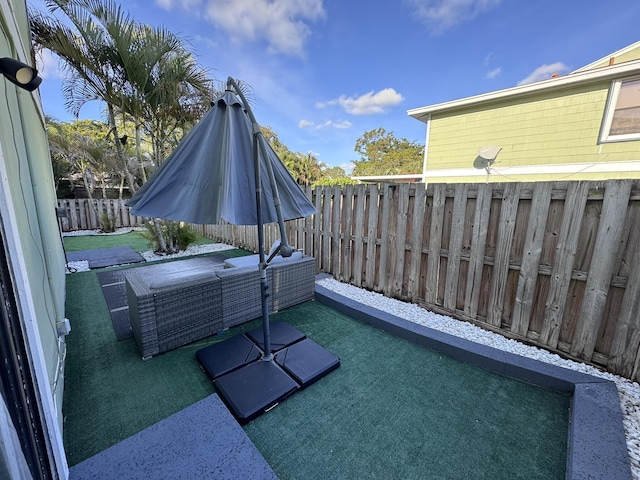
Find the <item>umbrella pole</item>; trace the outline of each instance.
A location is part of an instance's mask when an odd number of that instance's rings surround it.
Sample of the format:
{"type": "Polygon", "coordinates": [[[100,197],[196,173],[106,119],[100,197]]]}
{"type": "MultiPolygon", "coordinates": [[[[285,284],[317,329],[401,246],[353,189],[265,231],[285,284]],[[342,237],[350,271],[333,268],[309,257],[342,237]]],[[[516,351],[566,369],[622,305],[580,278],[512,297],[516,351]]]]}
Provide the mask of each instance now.
{"type": "MultiPolygon", "coordinates": [[[[259,150],[257,133],[254,130],[253,140],[253,150],[255,166],[256,200],[256,216],[258,232],[259,267],[260,273],[260,281],[261,303],[263,322],[263,330],[264,350],[262,358],[263,361],[270,361],[274,358],[271,351],[270,338],[270,332],[267,288],[268,290],[264,245],[264,234],[261,211],[261,205],[262,189],[260,179],[259,150]]],[[[259,128],[254,122],[254,129],[259,128]]]]}
{"type": "MultiPolygon", "coordinates": [[[[260,144],[260,139],[261,133],[260,128],[244,95],[233,78],[229,77],[227,81],[227,86],[232,86],[242,101],[246,111],[252,123],[253,129],[253,148],[256,192],[256,216],[258,232],[259,265],[260,275],[261,302],[263,322],[263,329],[264,351],[262,361],[270,361],[274,358],[271,351],[270,336],[269,313],[268,307],[267,277],[264,247],[264,235],[261,210],[261,205],[262,189],[260,175],[260,157],[261,149],[268,164],[268,171],[270,175],[270,180],[273,186],[273,172],[263,145],[260,144]]],[[[276,191],[274,201],[278,218],[279,224],[281,224],[281,236],[284,231],[284,225],[280,205],[280,201],[276,191]]],[[[286,237],[281,237],[281,241],[286,245],[286,237]]]]}

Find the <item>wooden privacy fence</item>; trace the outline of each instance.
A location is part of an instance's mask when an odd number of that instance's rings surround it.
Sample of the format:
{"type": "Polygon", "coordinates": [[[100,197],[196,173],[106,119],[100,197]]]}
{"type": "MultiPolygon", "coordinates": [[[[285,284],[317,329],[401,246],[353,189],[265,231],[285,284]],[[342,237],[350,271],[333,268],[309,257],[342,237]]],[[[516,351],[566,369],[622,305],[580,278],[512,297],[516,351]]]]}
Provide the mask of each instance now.
{"type": "MultiPolygon", "coordinates": [[[[286,222],[290,243],[316,257],[319,271],[331,273],[337,279],[467,321],[581,361],[587,361],[633,380],[640,381],[640,183],[631,179],[600,182],[445,184],[395,184],[322,187],[307,191],[319,213],[304,219],[286,222]]],[[[214,240],[257,251],[257,228],[221,224],[193,227],[214,240]]],[[[264,229],[267,247],[278,237],[275,224],[264,229]]]]}
{"type": "MultiPolygon", "coordinates": [[[[614,181],[602,182],[446,184],[390,184],[316,188],[311,197],[319,213],[307,219],[287,222],[291,243],[316,257],[319,270],[333,274],[337,279],[449,315],[579,360],[589,362],[626,377],[639,381],[640,346],[640,186],[637,181],[614,181]]],[[[255,251],[255,228],[227,226],[206,226],[210,237],[255,251]]]]}
{"type": "Polygon", "coordinates": [[[92,201],[95,209],[91,207],[91,201],[87,199],[58,199],[57,202],[59,224],[63,232],[79,230],[91,230],[100,228],[100,215],[106,213],[116,221],[116,227],[132,227],[141,225],[145,219],[130,214],[129,209],[125,204],[126,200],[112,199],[96,199],[92,201]]]}

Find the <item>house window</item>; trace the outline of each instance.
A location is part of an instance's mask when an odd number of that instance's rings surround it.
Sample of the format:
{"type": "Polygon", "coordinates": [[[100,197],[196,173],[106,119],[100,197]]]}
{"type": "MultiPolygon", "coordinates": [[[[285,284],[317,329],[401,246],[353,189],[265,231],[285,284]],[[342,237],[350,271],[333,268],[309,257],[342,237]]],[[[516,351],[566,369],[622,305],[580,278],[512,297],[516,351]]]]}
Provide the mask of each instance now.
{"type": "Polygon", "coordinates": [[[609,101],[605,115],[601,141],[606,142],[632,140],[640,140],[640,79],[620,81],[613,82],[609,101]]]}

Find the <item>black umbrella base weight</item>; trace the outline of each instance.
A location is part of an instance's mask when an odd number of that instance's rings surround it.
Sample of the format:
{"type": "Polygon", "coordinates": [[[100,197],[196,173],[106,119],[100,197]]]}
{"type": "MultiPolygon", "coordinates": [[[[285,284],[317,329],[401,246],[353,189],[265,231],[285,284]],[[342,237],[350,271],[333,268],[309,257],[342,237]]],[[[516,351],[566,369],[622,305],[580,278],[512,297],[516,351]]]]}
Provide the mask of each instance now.
{"type": "Polygon", "coordinates": [[[217,392],[241,424],[246,423],[273,407],[298,390],[302,389],[339,367],[340,359],[285,322],[276,322],[270,325],[270,337],[274,359],[269,361],[262,360],[263,346],[263,334],[262,327],[200,350],[195,354],[203,369],[213,380],[217,392]]]}

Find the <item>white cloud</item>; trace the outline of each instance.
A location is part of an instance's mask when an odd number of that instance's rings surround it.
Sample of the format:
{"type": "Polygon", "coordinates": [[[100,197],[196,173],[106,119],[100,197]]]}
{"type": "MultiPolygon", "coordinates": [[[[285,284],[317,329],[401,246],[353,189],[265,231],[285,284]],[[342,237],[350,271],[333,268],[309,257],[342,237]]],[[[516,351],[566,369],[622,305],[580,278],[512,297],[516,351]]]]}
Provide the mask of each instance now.
{"type": "MultiPolygon", "coordinates": [[[[317,130],[320,130],[329,128],[340,129],[348,129],[353,125],[348,121],[343,121],[337,122],[330,120],[326,121],[313,127],[317,130]]],[[[315,125],[311,122],[307,122],[306,127],[312,127],[315,125]]]]}
{"type": "Polygon", "coordinates": [[[298,126],[300,128],[315,128],[316,130],[320,130],[329,128],[340,129],[347,129],[352,126],[351,122],[347,121],[343,121],[335,122],[337,121],[328,120],[322,123],[316,125],[314,122],[304,119],[299,121],[298,126]]]}
{"type": "Polygon", "coordinates": [[[440,33],[456,25],[472,19],[478,15],[483,13],[499,5],[502,0],[407,0],[407,2],[414,10],[416,17],[425,23],[429,30],[436,34],[440,33]]]}
{"type": "Polygon", "coordinates": [[[352,172],[355,167],[355,165],[353,162],[349,162],[347,163],[343,163],[339,165],[345,172],[347,175],[351,175],[352,172]]]}
{"type": "Polygon", "coordinates": [[[387,88],[375,93],[373,91],[355,98],[351,97],[347,97],[343,95],[336,99],[326,102],[320,102],[315,105],[319,108],[323,108],[329,105],[339,105],[348,113],[354,115],[370,115],[384,113],[387,109],[400,103],[403,99],[402,95],[397,92],[392,88],[387,88]]]}
{"type": "Polygon", "coordinates": [[[326,15],[321,0],[156,0],[157,4],[169,11],[175,4],[190,10],[197,8],[204,12],[207,19],[221,29],[236,42],[266,40],[271,52],[293,55],[303,55],[304,45],[311,32],[308,24],[321,19],[326,15]]]}
{"type": "Polygon", "coordinates": [[[202,0],[155,0],[156,5],[170,12],[176,5],[183,8],[183,9],[188,10],[198,6],[202,3],[202,0]]]}
{"type": "Polygon", "coordinates": [[[65,77],[63,69],[63,65],[58,56],[47,49],[43,49],[37,56],[36,63],[36,67],[39,72],[40,78],[52,80],[55,79],[64,79],[65,77]]]}
{"type": "Polygon", "coordinates": [[[502,72],[502,67],[498,67],[494,69],[488,72],[487,71],[486,78],[489,79],[493,79],[500,75],[502,72]]]}
{"type": "Polygon", "coordinates": [[[483,65],[485,66],[489,66],[496,58],[496,56],[493,52],[489,52],[485,57],[483,61],[483,65]]]}
{"type": "Polygon", "coordinates": [[[351,127],[352,126],[351,122],[344,120],[346,121],[337,122],[333,122],[331,126],[334,128],[339,129],[347,129],[351,127]]]}
{"type": "Polygon", "coordinates": [[[517,83],[517,85],[521,85],[535,82],[551,78],[555,74],[562,74],[570,70],[570,68],[561,62],[557,62],[550,64],[544,64],[536,69],[528,76],[517,83]]]}

